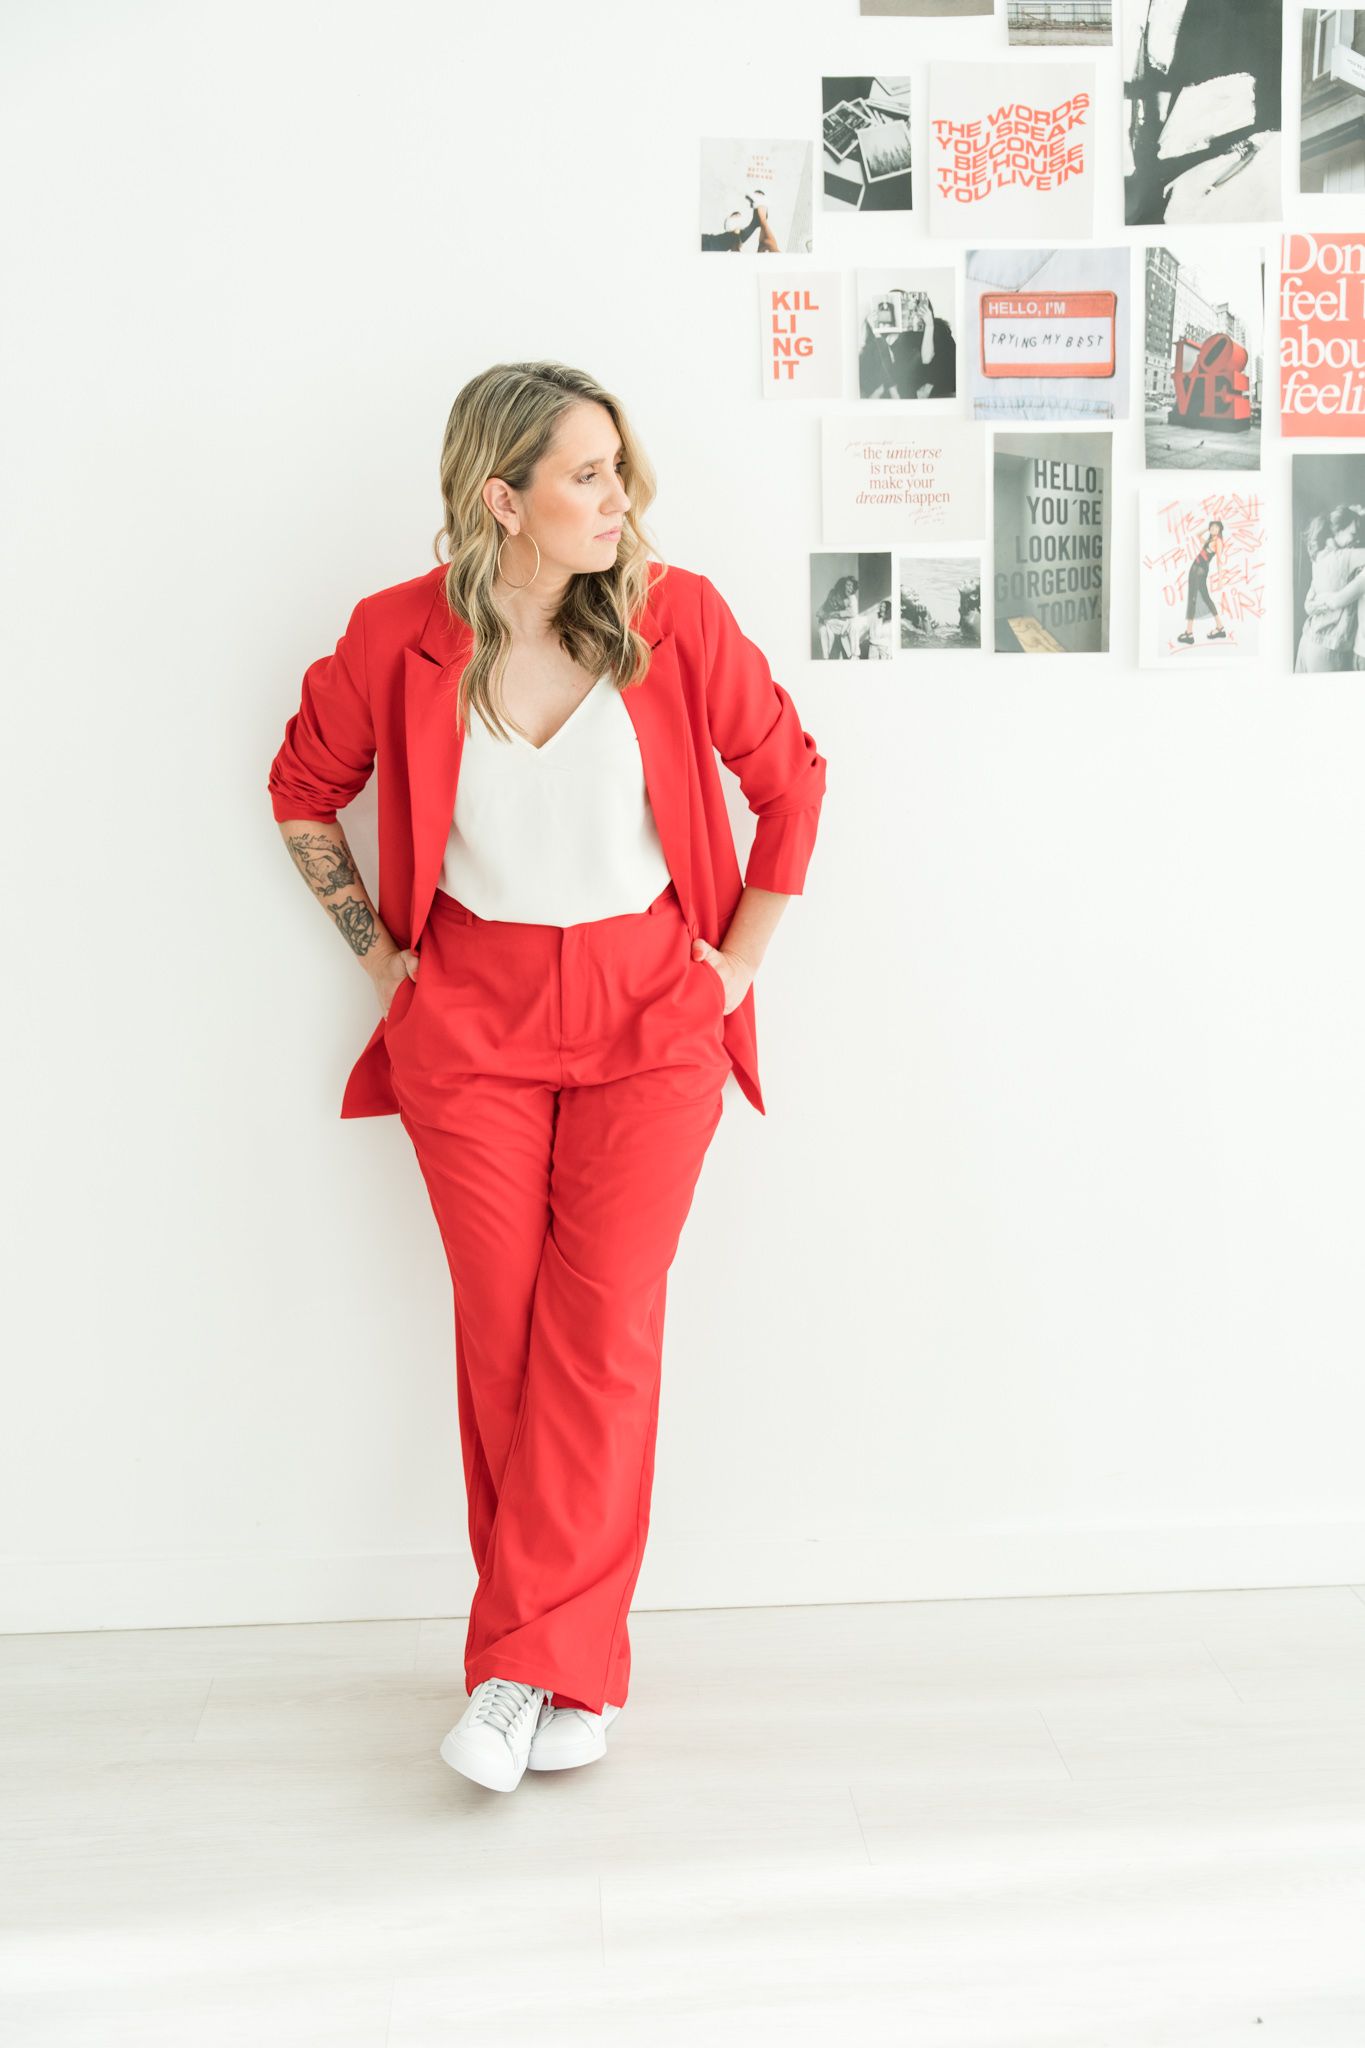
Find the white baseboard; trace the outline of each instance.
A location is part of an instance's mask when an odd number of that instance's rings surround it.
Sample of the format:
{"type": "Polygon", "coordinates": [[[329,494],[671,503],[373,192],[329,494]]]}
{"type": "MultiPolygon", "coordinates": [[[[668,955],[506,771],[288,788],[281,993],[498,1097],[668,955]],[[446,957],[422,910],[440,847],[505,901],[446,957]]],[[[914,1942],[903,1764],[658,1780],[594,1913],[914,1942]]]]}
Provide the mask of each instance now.
{"type": "MultiPolygon", "coordinates": [[[[756,1537],[733,1541],[683,1534],[651,1536],[632,1611],[1229,1590],[1355,1584],[1365,1581],[1365,1522],[1286,1522],[925,1528],[909,1534],[797,1539],[756,1537]]],[[[322,1556],[255,1554],[8,1558],[0,1562],[0,1632],[8,1634],[421,1618],[467,1614],[474,1587],[473,1563],[467,1553],[393,1553],[322,1556]]]]}

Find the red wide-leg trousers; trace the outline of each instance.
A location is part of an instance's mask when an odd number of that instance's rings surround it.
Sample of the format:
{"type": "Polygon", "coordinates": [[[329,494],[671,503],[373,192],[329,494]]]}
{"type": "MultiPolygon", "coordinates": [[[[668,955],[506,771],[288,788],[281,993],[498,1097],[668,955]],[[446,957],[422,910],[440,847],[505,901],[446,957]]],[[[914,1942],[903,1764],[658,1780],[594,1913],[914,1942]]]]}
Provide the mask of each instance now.
{"type": "Polygon", "coordinates": [[[468,1624],[464,1666],[468,1691],[494,1675],[546,1687],[558,1706],[625,1705],[632,1662],[626,1621],[649,1527],[667,1278],[708,1145],[719,1123],[729,1060],[723,1045],[724,982],[707,962],[692,959],[690,930],[672,882],[646,910],[568,926],[485,920],[439,889],[420,943],[417,976],[396,990],[385,1031],[395,1091],[431,1200],[453,1280],[458,1413],[472,1550],[479,1577],[468,1624]]]}

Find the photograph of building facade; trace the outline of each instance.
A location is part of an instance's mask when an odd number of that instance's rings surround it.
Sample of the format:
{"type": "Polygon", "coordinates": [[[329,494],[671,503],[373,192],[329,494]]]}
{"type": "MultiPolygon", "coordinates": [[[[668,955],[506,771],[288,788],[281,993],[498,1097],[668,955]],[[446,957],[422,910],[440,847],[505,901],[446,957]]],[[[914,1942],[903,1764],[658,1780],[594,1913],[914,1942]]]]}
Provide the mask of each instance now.
{"type": "Polygon", "coordinates": [[[1194,265],[1164,245],[1147,249],[1144,384],[1148,467],[1209,468],[1259,468],[1264,360],[1264,282],[1260,254],[1252,248],[1202,252],[1194,265]],[[1216,335],[1226,335],[1246,352],[1245,377],[1251,417],[1246,431],[1233,434],[1210,433],[1206,426],[1182,424],[1170,417],[1177,410],[1176,369],[1182,340],[1195,350],[1216,335]]]}
{"type": "Polygon", "coordinates": [[[1303,90],[1300,189],[1306,193],[1365,193],[1365,9],[1308,9],[1304,13],[1302,27],[1303,90]]]}
{"type": "Polygon", "coordinates": [[[1112,42],[1112,0],[1007,0],[1007,21],[1010,44],[1020,46],[1080,45],[1109,46],[1112,42]]]}

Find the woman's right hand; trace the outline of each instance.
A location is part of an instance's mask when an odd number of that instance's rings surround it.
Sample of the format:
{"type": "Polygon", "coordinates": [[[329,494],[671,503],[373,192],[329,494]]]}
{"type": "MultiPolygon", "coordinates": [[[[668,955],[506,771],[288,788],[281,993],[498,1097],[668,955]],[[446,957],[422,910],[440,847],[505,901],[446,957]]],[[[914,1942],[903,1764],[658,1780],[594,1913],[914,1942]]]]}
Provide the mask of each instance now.
{"type": "Polygon", "coordinates": [[[383,1017],[387,1019],[394,996],[405,979],[417,980],[419,954],[411,949],[399,949],[385,956],[371,971],[383,1017]]]}

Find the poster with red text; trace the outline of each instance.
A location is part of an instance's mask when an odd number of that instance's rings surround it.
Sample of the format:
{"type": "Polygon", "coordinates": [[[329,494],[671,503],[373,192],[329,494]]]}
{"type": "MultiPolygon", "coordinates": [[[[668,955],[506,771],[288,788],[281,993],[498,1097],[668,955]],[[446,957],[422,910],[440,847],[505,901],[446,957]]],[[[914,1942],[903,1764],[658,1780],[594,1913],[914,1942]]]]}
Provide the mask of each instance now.
{"type": "Polygon", "coordinates": [[[929,120],[930,233],[978,240],[996,237],[1047,241],[1089,238],[1093,228],[1094,164],[1094,65],[1041,65],[942,64],[931,66],[929,120]]]}
{"type": "Polygon", "coordinates": [[[984,509],[982,429],[960,420],[940,418],[924,422],[904,415],[888,418],[864,414],[821,416],[821,444],[823,539],[826,545],[890,541],[958,541],[979,537],[984,509]]]}
{"type": "Polygon", "coordinates": [[[841,274],[808,271],[776,273],[762,266],[758,274],[761,388],[766,398],[838,399],[843,396],[843,303],[841,274]]]}
{"type": "Polygon", "coordinates": [[[1267,583],[1266,532],[1263,501],[1257,486],[1234,488],[1220,487],[1181,496],[1164,488],[1148,487],[1140,494],[1139,662],[1143,668],[1220,664],[1259,653],[1267,583]]]}
{"type": "Polygon", "coordinates": [[[1365,433],[1365,236],[1299,231],[1283,236],[1280,300],[1280,343],[1282,434],[1287,437],[1358,437],[1365,433]]]}

